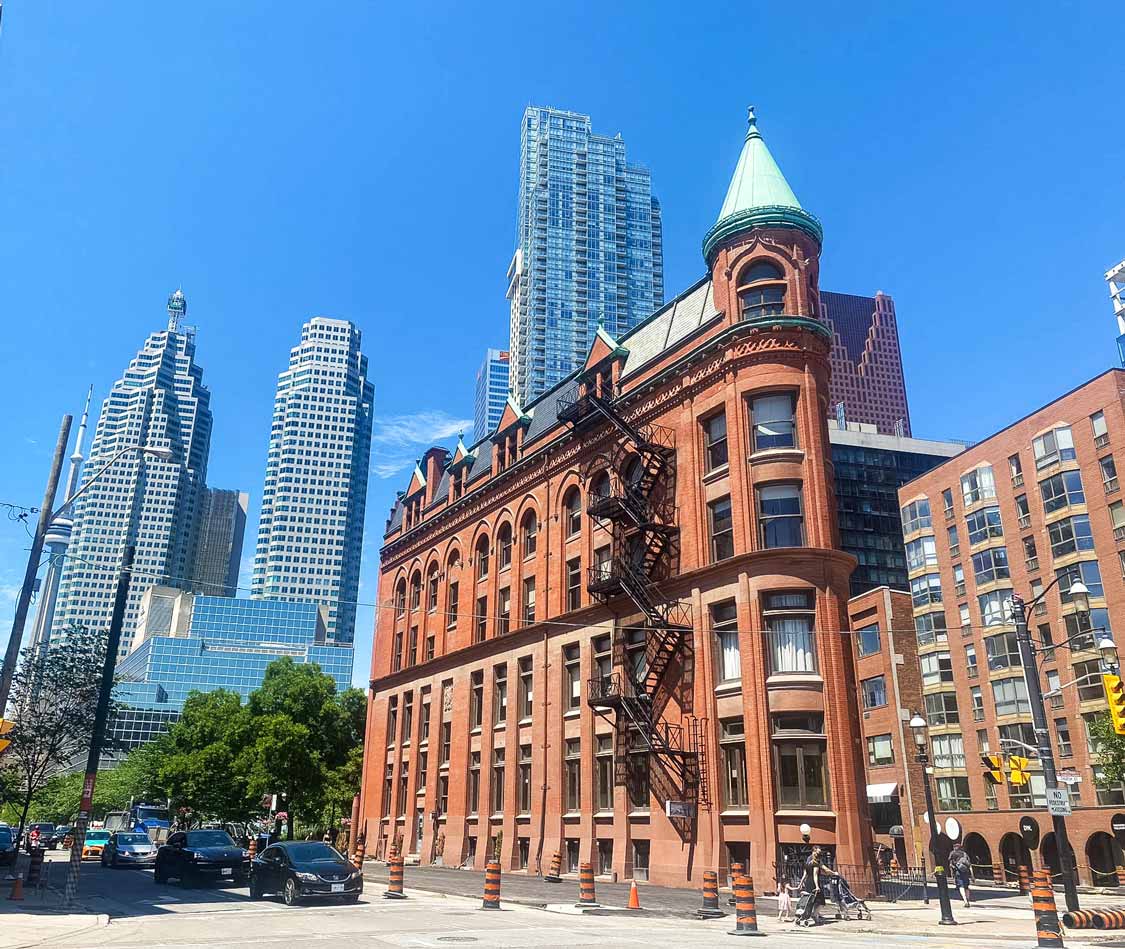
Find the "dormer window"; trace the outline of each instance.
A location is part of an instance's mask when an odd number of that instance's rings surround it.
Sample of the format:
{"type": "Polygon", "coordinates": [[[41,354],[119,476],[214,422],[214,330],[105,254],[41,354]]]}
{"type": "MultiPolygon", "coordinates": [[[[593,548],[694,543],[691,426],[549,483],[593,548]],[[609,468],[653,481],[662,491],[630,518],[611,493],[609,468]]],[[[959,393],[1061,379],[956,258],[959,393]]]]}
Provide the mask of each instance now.
{"type": "Polygon", "coordinates": [[[749,265],[740,275],[737,282],[742,320],[756,320],[767,317],[781,315],[784,311],[784,302],[786,287],[781,269],[770,261],[760,260],[749,265]]]}

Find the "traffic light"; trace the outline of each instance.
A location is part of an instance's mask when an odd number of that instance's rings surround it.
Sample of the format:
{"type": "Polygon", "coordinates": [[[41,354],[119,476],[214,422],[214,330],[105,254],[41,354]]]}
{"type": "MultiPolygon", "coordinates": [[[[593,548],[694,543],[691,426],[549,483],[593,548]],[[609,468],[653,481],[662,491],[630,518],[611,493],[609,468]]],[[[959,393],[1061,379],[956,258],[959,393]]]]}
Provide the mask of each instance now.
{"type": "Polygon", "coordinates": [[[1029,765],[1029,759],[1025,757],[1010,755],[1008,760],[1009,770],[1009,780],[1012,785],[1021,786],[1029,782],[1029,775],[1027,770],[1029,765]]]}
{"type": "Polygon", "coordinates": [[[10,744],[10,740],[6,736],[12,729],[15,723],[11,721],[0,719],[0,755],[4,752],[10,744]]]}
{"type": "Polygon", "coordinates": [[[986,769],[984,776],[987,781],[994,785],[998,785],[1004,783],[1004,772],[1003,774],[1004,763],[1003,756],[998,754],[982,754],[980,758],[986,769]]]}
{"type": "Polygon", "coordinates": [[[1116,674],[1106,673],[1102,675],[1103,684],[1115,732],[1120,735],[1125,735],[1125,687],[1120,676],[1116,674]]]}

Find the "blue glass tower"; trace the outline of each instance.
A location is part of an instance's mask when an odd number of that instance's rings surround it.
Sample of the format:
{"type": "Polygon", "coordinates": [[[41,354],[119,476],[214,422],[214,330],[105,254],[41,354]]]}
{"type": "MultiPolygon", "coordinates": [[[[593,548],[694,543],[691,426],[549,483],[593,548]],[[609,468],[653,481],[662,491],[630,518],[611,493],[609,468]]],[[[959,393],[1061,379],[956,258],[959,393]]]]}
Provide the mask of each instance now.
{"type": "Polygon", "coordinates": [[[590,116],[548,108],[528,107],[522,122],[517,248],[509,270],[511,392],[523,406],[568,375],[585,357],[600,322],[615,339],[660,308],[664,300],[661,217],[659,202],[652,194],[649,170],[628,162],[622,136],[606,137],[592,133],[590,116]]]}
{"type": "Polygon", "coordinates": [[[510,366],[508,350],[488,349],[476,377],[474,427],[474,439],[479,440],[485,438],[494,431],[502,415],[509,392],[510,366]]]}

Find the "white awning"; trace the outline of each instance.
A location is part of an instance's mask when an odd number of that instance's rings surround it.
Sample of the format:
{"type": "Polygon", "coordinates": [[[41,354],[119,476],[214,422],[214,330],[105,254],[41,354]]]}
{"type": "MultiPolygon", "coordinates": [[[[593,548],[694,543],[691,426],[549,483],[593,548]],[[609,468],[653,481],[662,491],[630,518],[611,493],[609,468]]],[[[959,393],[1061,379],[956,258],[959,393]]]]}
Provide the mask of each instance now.
{"type": "Polygon", "coordinates": [[[870,803],[891,803],[898,795],[898,785],[894,782],[889,783],[873,784],[867,785],[867,798],[870,803]]]}

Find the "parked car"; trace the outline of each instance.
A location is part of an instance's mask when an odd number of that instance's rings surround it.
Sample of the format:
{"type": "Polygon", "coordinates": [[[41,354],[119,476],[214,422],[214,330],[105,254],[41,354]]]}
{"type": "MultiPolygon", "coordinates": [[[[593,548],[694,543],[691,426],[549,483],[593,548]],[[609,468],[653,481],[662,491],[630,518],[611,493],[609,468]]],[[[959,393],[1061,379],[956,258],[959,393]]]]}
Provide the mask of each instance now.
{"type": "Polygon", "coordinates": [[[111,834],[101,853],[101,865],[115,868],[123,866],[151,866],[156,862],[157,848],[145,833],[119,831],[111,834]]]}
{"type": "Polygon", "coordinates": [[[45,849],[49,846],[55,827],[54,823],[42,822],[29,824],[25,829],[24,840],[25,848],[29,854],[35,846],[45,849]]]}
{"type": "Polygon", "coordinates": [[[173,833],[157,852],[154,870],[155,883],[164,883],[171,878],[176,878],[185,886],[194,886],[206,880],[231,880],[243,886],[250,876],[249,852],[236,845],[228,833],[221,830],[196,830],[173,833]]]}
{"type": "Polygon", "coordinates": [[[280,894],[287,905],[293,905],[304,897],[336,897],[350,903],[357,902],[363,889],[363,876],[337,851],[326,843],[309,841],[287,841],[268,846],[252,863],[249,889],[251,899],[259,899],[269,893],[280,894]]]}
{"type": "Polygon", "coordinates": [[[110,834],[103,830],[95,830],[87,832],[83,841],[81,858],[84,859],[95,857],[100,857],[104,849],[110,838],[110,834]]]}
{"type": "Polygon", "coordinates": [[[46,848],[53,850],[63,848],[65,838],[73,833],[73,828],[69,826],[61,826],[55,828],[46,848]]]}
{"type": "Polygon", "coordinates": [[[6,827],[0,828],[0,866],[13,866],[16,862],[18,854],[18,848],[16,844],[10,827],[6,827]]]}

